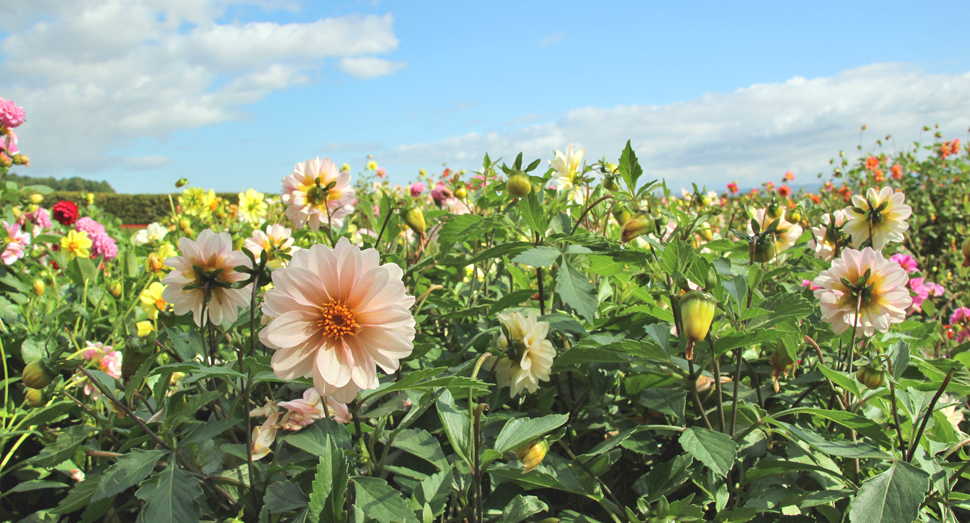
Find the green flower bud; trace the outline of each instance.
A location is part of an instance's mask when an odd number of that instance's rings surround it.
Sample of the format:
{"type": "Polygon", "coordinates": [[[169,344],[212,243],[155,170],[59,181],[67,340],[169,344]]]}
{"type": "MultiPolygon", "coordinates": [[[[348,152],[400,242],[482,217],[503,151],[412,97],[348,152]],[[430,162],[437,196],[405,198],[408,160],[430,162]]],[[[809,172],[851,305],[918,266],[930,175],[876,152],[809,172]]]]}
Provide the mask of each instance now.
{"type": "Polygon", "coordinates": [[[789,222],[793,224],[797,224],[801,222],[802,218],[801,207],[796,207],[796,208],[788,210],[785,215],[785,219],[789,222]]]}
{"type": "Polygon", "coordinates": [[[42,358],[30,362],[26,365],[22,373],[22,380],[25,386],[34,389],[42,389],[49,385],[57,375],[57,373],[46,358],[42,358]]]}
{"type": "Polygon", "coordinates": [[[681,315],[684,333],[689,341],[695,343],[704,339],[707,335],[714,317],[716,306],[716,301],[712,295],[701,291],[691,291],[680,297],[681,315]]]}
{"type": "Polygon", "coordinates": [[[771,235],[763,236],[758,235],[754,240],[755,244],[753,258],[754,262],[764,263],[771,260],[775,257],[777,250],[775,239],[771,235]]]}
{"type": "Polygon", "coordinates": [[[618,204],[613,207],[612,213],[614,217],[617,221],[620,226],[622,226],[629,222],[632,217],[631,212],[623,204],[618,204]]]}
{"type": "Polygon", "coordinates": [[[460,200],[464,200],[467,196],[467,190],[463,185],[454,190],[454,196],[460,200]]]}
{"type": "Polygon", "coordinates": [[[867,364],[859,368],[856,374],[857,380],[868,388],[872,389],[876,389],[883,386],[886,380],[886,374],[885,370],[876,367],[871,364],[867,364]]]}
{"type": "Polygon", "coordinates": [[[412,204],[401,210],[400,215],[405,224],[415,232],[420,235],[424,234],[426,230],[426,223],[421,209],[412,203],[412,204]]]}
{"type": "Polygon", "coordinates": [[[520,198],[529,194],[532,190],[532,185],[528,176],[521,173],[517,173],[510,176],[506,184],[506,189],[509,195],[513,197],[520,198]]]}
{"type": "Polygon", "coordinates": [[[776,220],[782,216],[783,212],[782,208],[775,202],[773,202],[766,208],[766,216],[772,220],[776,220]]]}
{"type": "Polygon", "coordinates": [[[965,257],[962,267],[970,267],[970,237],[963,242],[962,248],[962,253],[965,257]]]}
{"type": "Polygon", "coordinates": [[[790,372],[794,369],[795,363],[791,358],[788,352],[780,340],[777,345],[774,353],[770,360],[770,364],[772,368],[772,377],[775,393],[780,392],[780,387],[779,378],[783,376],[787,377],[790,372]]]}
{"type": "Polygon", "coordinates": [[[36,295],[40,296],[44,294],[46,287],[45,282],[41,279],[35,279],[33,282],[33,289],[36,295]]]}
{"type": "Polygon", "coordinates": [[[25,392],[25,397],[27,405],[32,408],[37,408],[43,406],[50,400],[43,390],[30,388],[25,392]]]}
{"type": "Polygon", "coordinates": [[[616,184],[615,179],[613,175],[607,175],[604,179],[603,185],[605,189],[611,192],[615,192],[619,190],[619,186],[616,184]]]}
{"type": "Polygon", "coordinates": [[[621,233],[621,242],[626,243],[643,234],[646,234],[654,231],[655,223],[645,211],[639,211],[624,224],[621,233]]]}
{"type": "Polygon", "coordinates": [[[42,203],[44,198],[42,194],[36,193],[32,193],[29,197],[30,202],[34,204],[38,204],[42,203]]]}

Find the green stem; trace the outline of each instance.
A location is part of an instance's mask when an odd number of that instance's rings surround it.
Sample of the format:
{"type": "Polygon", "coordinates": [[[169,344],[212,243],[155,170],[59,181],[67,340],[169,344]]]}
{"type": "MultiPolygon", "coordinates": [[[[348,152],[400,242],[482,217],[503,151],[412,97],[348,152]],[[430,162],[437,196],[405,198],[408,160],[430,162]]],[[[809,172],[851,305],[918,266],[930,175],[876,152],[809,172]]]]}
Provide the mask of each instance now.
{"type": "Polygon", "coordinates": [[[916,449],[928,422],[933,413],[936,404],[945,391],[945,390],[956,371],[956,367],[952,367],[947,374],[937,392],[928,407],[927,411],[917,432],[910,445],[909,451],[906,458],[906,462],[912,462],[916,449]]]}

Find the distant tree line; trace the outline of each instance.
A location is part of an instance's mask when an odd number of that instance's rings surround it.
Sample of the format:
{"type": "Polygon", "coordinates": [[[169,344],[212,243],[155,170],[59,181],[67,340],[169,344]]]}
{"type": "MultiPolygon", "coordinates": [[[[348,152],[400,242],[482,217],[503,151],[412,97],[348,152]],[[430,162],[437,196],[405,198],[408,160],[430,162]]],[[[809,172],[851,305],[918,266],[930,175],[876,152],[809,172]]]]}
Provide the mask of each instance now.
{"type": "Polygon", "coordinates": [[[63,179],[56,179],[52,177],[40,178],[19,175],[10,173],[5,176],[3,180],[12,181],[18,183],[21,187],[31,185],[43,185],[48,186],[57,191],[62,191],[102,193],[116,193],[107,181],[96,181],[83,179],[79,177],[75,177],[63,179]]]}

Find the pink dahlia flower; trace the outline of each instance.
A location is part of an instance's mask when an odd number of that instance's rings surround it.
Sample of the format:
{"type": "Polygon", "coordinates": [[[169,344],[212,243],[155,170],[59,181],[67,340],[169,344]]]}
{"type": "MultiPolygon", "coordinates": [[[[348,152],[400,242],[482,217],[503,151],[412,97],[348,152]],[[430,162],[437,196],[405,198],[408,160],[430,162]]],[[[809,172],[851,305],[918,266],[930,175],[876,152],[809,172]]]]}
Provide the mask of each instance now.
{"type": "Polygon", "coordinates": [[[6,136],[0,137],[0,151],[4,151],[12,155],[19,153],[18,140],[16,133],[8,129],[6,136]]]}
{"type": "Polygon", "coordinates": [[[206,284],[223,283],[229,284],[247,279],[246,275],[235,270],[237,266],[252,267],[248,257],[240,251],[232,251],[232,237],[226,232],[217,234],[210,229],[206,229],[199,234],[197,242],[185,237],[180,238],[179,247],[182,255],[169,257],[165,261],[165,265],[174,268],[161,282],[167,286],[162,295],[163,299],[174,306],[174,314],[181,315],[191,311],[195,322],[199,326],[203,326],[208,318],[219,325],[225,321],[233,322],[237,319],[238,307],[246,307],[249,302],[249,288],[237,289],[227,288],[217,285],[211,285],[211,297],[208,304],[207,318],[203,318],[202,313],[206,294],[203,288],[184,289],[189,284],[202,286],[206,284]],[[203,274],[198,274],[193,266],[201,267],[203,274]]]}
{"type": "Polygon", "coordinates": [[[438,182],[434,189],[431,190],[431,195],[436,204],[440,207],[445,203],[445,200],[454,198],[452,191],[441,182],[438,182]]]}
{"type": "Polygon", "coordinates": [[[74,229],[77,231],[86,231],[89,237],[93,237],[99,234],[105,233],[105,229],[103,225],[89,217],[80,217],[74,224],[74,229]]]}
{"type": "Polygon", "coordinates": [[[843,250],[841,257],[833,260],[831,268],[822,272],[812,283],[820,288],[814,291],[822,310],[822,319],[832,324],[833,331],[838,335],[856,325],[856,333],[871,337],[876,330],[887,332],[891,324],[904,321],[907,309],[911,306],[913,301],[906,286],[909,277],[899,264],[885,259],[880,252],[868,247],[860,251],[848,248],[843,250]],[[843,278],[854,286],[868,270],[870,275],[860,288],[849,288],[842,282],[843,278]],[[856,314],[857,304],[859,308],[858,318],[856,314]]]}
{"type": "Polygon", "coordinates": [[[822,226],[812,228],[813,235],[813,239],[808,242],[807,246],[815,251],[815,256],[826,261],[830,261],[834,255],[839,239],[840,234],[837,230],[844,225],[846,219],[845,212],[841,210],[837,210],[829,214],[824,214],[821,219],[822,226]],[[816,239],[822,240],[818,243],[816,239]],[[830,226],[833,226],[830,232],[830,226]]]}
{"type": "Polygon", "coordinates": [[[28,222],[34,223],[35,228],[34,233],[36,234],[46,229],[50,229],[51,227],[50,213],[45,208],[40,207],[35,211],[22,214],[18,221],[22,226],[28,222]]]}
{"type": "Polygon", "coordinates": [[[893,187],[887,186],[878,191],[874,188],[870,188],[867,192],[865,198],[859,195],[852,196],[852,205],[844,210],[849,220],[845,227],[846,233],[851,235],[853,245],[859,246],[871,237],[873,249],[880,250],[889,242],[903,242],[903,233],[910,227],[906,220],[912,215],[912,208],[905,204],[905,195],[901,192],[894,192],[893,187]]]}
{"type": "Polygon", "coordinates": [[[350,183],[350,172],[338,172],[336,165],[328,158],[320,158],[297,164],[293,173],[283,178],[282,183],[283,188],[282,201],[286,206],[286,216],[295,222],[296,228],[301,228],[308,223],[314,231],[318,231],[321,223],[328,223],[333,220],[334,225],[339,225],[344,217],[353,211],[352,203],[355,198],[355,190],[350,183]]]}
{"type": "Polygon", "coordinates": [[[409,186],[409,190],[410,194],[414,199],[420,197],[421,193],[426,190],[426,185],[422,182],[416,182],[409,186]]]}
{"type": "Polygon", "coordinates": [[[100,256],[104,256],[104,261],[109,261],[115,258],[118,253],[118,248],[115,240],[106,233],[99,234],[96,234],[91,237],[92,241],[91,256],[92,258],[96,258],[100,256]]]}
{"type": "MultiPolygon", "coordinates": [[[[100,342],[94,342],[86,341],[86,348],[81,352],[81,356],[86,360],[95,360],[98,369],[117,379],[122,378],[122,352],[113,350],[113,347],[104,345],[100,342]]],[[[83,388],[85,394],[96,399],[100,398],[101,394],[98,388],[85,378],[83,388]]]]}
{"type": "Polygon", "coordinates": [[[409,310],[416,298],[407,295],[402,279],[403,271],[393,263],[380,264],[379,253],[373,249],[361,250],[343,236],[333,249],[319,244],[295,253],[288,265],[273,272],[274,288],[266,292],[261,311],[271,320],[259,334],[263,344],[276,350],[270,363],[280,379],[313,378],[314,387],[322,397],[332,397],[338,402],[347,403],[355,398],[360,390],[375,388],[379,385],[376,366],[390,374],[398,369],[400,360],[412,354],[415,321],[409,310]]]}
{"type": "Polygon", "coordinates": [[[25,114],[22,108],[18,107],[11,101],[0,98],[0,126],[11,128],[19,127],[25,120],[25,114]]]}
{"type": "Polygon", "coordinates": [[[959,344],[970,339],[970,308],[964,307],[958,307],[951,315],[949,319],[951,325],[957,330],[956,341],[959,344]]]}
{"type": "Polygon", "coordinates": [[[30,233],[23,232],[20,225],[16,223],[11,225],[4,221],[2,223],[6,233],[4,240],[4,247],[0,259],[4,264],[9,266],[18,260],[24,257],[27,247],[30,245],[31,237],[30,233]]]}
{"type": "Polygon", "coordinates": [[[902,268],[908,273],[916,272],[919,268],[918,267],[918,263],[914,257],[910,255],[904,254],[893,254],[889,259],[894,262],[899,263],[902,268]]]}

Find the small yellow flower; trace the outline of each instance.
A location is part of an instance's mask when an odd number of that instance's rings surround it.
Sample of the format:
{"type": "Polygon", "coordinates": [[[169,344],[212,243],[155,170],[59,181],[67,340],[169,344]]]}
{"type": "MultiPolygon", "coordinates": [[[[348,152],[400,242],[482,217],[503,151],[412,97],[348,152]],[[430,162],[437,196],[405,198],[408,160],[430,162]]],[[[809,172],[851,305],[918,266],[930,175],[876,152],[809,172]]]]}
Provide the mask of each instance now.
{"type": "Polygon", "coordinates": [[[147,321],[141,321],[136,323],[137,331],[137,337],[142,338],[147,337],[151,332],[155,331],[155,329],[151,322],[146,320],[147,321]]]}
{"type": "Polygon", "coordinates": [[[69,231],[61,240],[61,249],[69,260],[75,257],[90,258],[90,249],[93,241],[89,239],[86,231],[69,231]]]}
{"type": "Polygon", "coordinates": [[[191,215],[198,215],[203,204],[202,200],[205,195],[204,189],[194,187],[190,187],[183,190],[182,194],[179,198],[179,204],[183,209],[184,212],[191,215]]]}
{"type": "Polygon", "coordinates": [[[371,161],[368,161],[366,166],[367,170],[373,171],[377,171],[378,166],[377,162],[373,160],[369,160],[371,161]]]}
{"type": "Polygon", "coordinates": [[[347,163],[343,163],[341,166],[340,171],[343,172],[345,171],[348,172],[351,170],[351,166],[347,163]]]}
{"type": "Polygon", "coordinates": [[[239,212],[242,218],[249,222],[254,224],[260,222],[266,216],[268,208],[264,194],[258,192],[253,189],[249,189],[244,193],[239,193],[239,212]]]}
{"type": "Polygon", "coordinates": [[[139,296],[142,308],[146,313],[149,318],[153,320],[157,319],[158,312],[165,309],[167,304],[161,296],[166,286],[158,282],[154,282],[141,292],[139,296]]]}

